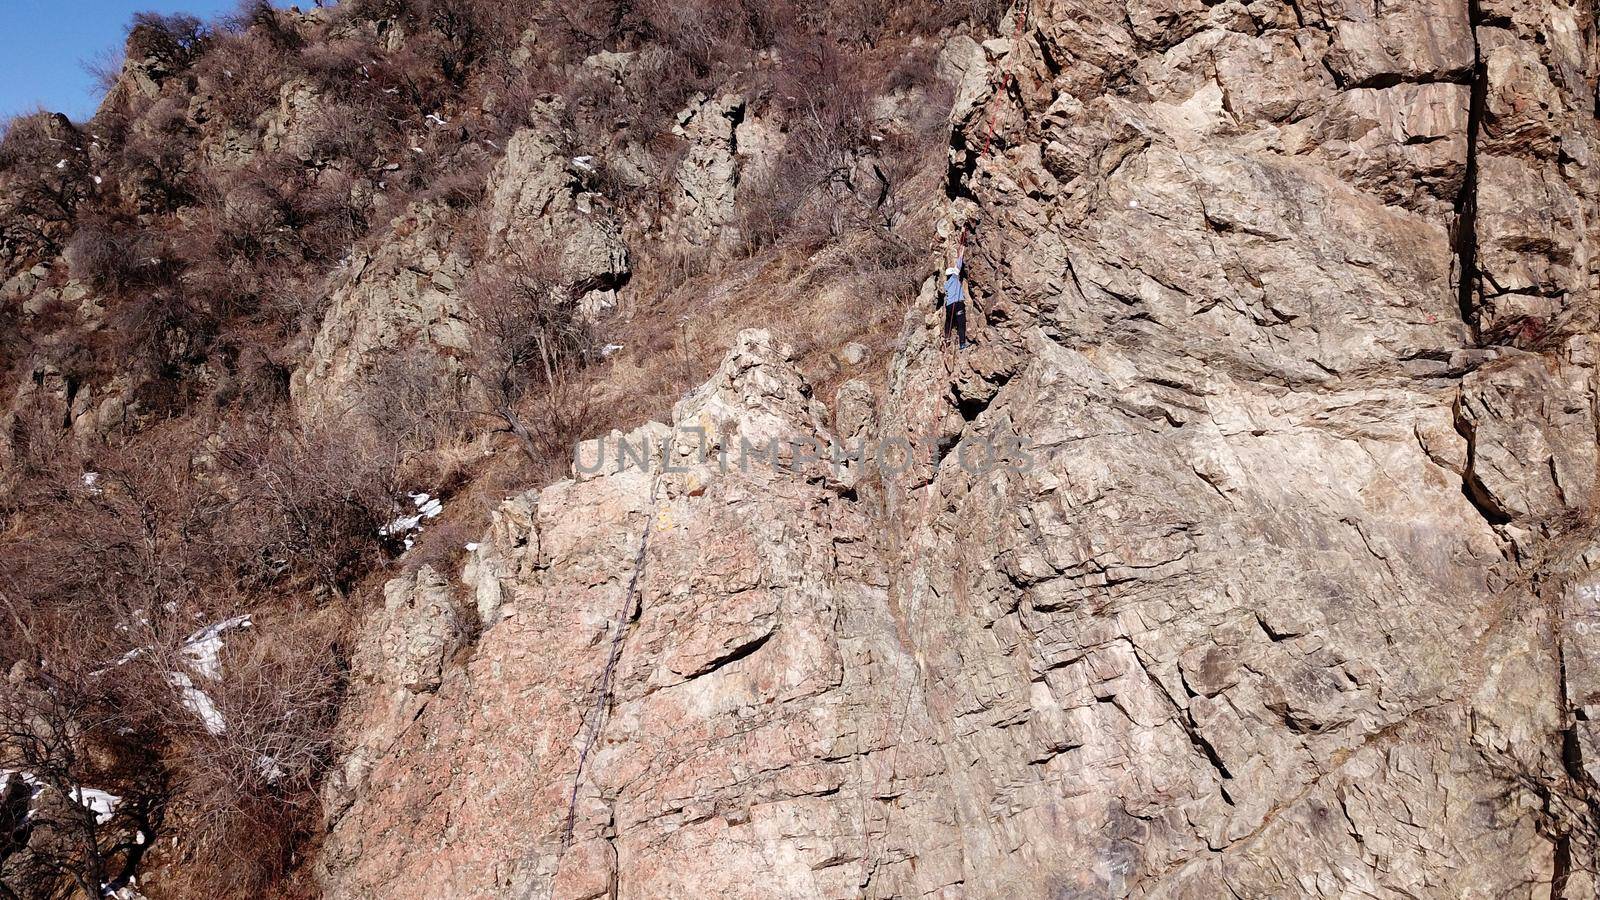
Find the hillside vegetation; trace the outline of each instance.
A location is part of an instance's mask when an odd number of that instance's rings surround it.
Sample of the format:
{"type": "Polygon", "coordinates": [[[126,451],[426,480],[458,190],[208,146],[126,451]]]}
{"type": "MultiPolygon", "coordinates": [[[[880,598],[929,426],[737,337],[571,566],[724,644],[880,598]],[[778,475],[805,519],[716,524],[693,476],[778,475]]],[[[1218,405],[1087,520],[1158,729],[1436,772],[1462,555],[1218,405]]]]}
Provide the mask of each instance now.
{"type": "Polygon", "coordinates": [[[0,650],[0,800],[0,895],[30,897],[95,895],[165,871],[166,897],[310,893],[304,865],[320,834],[317,794],[330,762],[355,625],[386,577],[460,555],[504,493],[539,486],[566,471],[573,442],[663,411],[709,372],[740,326],[769,323],[794,336],[812,378],[825,385],[889,351],[904,310],[921,283],[947,176],[954,35],[989,36],[1005,11],[996,0],[599,0],[354,0],[303,12],[256,2],[219,22],[142,13],[131,22],[124,61],[106,71],[106,98],[90,122],[41,111],[11,121],[0,144],[0,650]],[[100,808],[72,801],[90,786],[116,799],[100,808]],[[556,208],[559,232],[529,225],[556,208]]]}

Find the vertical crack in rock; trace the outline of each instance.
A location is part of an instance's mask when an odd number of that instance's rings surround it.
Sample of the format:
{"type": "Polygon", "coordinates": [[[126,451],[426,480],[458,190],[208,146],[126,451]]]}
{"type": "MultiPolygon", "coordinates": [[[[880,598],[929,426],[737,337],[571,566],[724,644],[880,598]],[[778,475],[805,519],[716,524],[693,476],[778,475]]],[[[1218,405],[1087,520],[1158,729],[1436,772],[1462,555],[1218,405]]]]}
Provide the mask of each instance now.
{"type": "Polygon", "coordinates": [[[562,848],[570,845],[576,820],[578,796],[589,757],[600,736],[612,697],[614,675],[629,625],[637,619],[640,601],[640,584],[656,519],[656,507],[660,478],[659,472],[651,483],[649,504],[646,509],[648,515],[633,562],[633,568],[625,591],[623,605],[612,627],[613,631],[608,657],[596,689],[597,698],[590,718],[586,717],[584,743],[578,756],[562,839],[562,848]]]}
{"type": "Polygon", "coordinates": [[[1480,325],[1476,307],[1477,291],[1481,278],[1477,265],[1478,242],[1477,225],[1478,214],[1479,142],[1487,105],[1488,75],[1477,32],[1482,16],[1479,0],[1469,2],[1469,26],[1472,36],[1473,52],[1466,140],[1466,163],[1462,188],[1456,204],[1456,249],[1458,273],[1458,302],[1462,318],[1472,329],[1475,343],[1481,342],[1480,325]]]}

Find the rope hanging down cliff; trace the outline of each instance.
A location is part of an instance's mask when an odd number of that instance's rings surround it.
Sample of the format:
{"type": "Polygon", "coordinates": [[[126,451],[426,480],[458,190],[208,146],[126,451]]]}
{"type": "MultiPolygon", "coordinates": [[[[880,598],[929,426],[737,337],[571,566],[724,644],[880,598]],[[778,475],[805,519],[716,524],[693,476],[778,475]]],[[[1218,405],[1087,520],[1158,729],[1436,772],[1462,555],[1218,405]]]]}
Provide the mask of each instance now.
{"type": "Polygon", "coordinates": [[[561,844],[563,851],[570,846],[575,826],[577,798],[588,758],[598,740],[603,722],[610,704],[612,693],[612,682],[629,618],[636,607],[649,544],[658,515],[657,496],[661,475],[659,470],[651,483],[648,517],[634,558],[633,569],[625,590],[623,602],[612,625],[612,637],[607,661],[601,673],[594,707],[585,717],[583,742],[578,757],[561,844]]]}

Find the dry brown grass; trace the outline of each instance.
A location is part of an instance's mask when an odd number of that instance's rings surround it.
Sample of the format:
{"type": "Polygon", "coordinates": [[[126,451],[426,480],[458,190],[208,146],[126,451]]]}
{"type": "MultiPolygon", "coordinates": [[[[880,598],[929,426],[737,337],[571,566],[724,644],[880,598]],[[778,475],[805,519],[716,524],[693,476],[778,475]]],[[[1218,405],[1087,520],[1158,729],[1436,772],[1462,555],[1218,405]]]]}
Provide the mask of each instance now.
{"type": "Polygon", "coordinates": [[[673,403],[711,374],[743,328],[764,327],[796,346],[800,367],[825,401],[846,378],[861,377],[876,386],[883,376],[884,363],[893,352],[905,311],[914,303],[919,285],[931,273],[926,260],[938,208],[939,174],[927,167],[902,187],[911,211],[892,233],[869,228],[850,231],[839,240],[812,247],[786,241],[734,266],[685,276],[681,263],[644,258],[637,268],[622,311],[602,326],[599,342],[623,344],[624,348],[600,367],[595,388],[596,406],[609,412],[604,420],[592,423],[589,435],[669,416],[673,403]],[[859,367],[844,366],[836,353],[853,341],[868,347],[869,359],[859,367]]]}
{"type": "MultiPolygon", "coordinates": [[[[0,635],[0,667],[64,656],[100,665],[137,646],[149,648],[110,691],[86,669],[64,714],[92,750],[163,772],[164,783],[142,788],[196,844],[170,867],[201,886],[234,883],[244,895],[281,882],[316,839],[314,789],[326,759],[341,679],[336,666],[365,601],[396,569],[432,564],[451,572],[503,498],[565,475],[575,440],[669,416],[672,404],[712,372],[742,327],[766,327],[797,347],[800,365],[825,400],[845,377],[880,378],[907,307],[924,277],[932,217],[941,204],[943,118],[929,115],[875,141],[874,99],[894,91],[928,91],[926,52],[906,66],[910,36],[992,11],[993,2],[887,4],[876,0],[598,3],[580,8],[543,1],[349,0],[330,16],[340,37],[294,31],[288,15],[248,2],[238,23],[211,31],[187,19],[144,20],[138,46],[190,71],[155,101],[128,96],[95,125],[102,189],[93,191],[81,159],[57,171],[45,118],[14,133],[0,159],[46,172],[33,182],[34,232],[0,240],[11,255],[57,251],[75,226],[70,267],[105,294],[110,326],[82,341],[69,378],[98,387],[110,372],[135,370],[144,420],[85,458],[73,455],[56,421],[23,428],[27,491],[0,496],[0,588],[19,616],[75,643],[38,642],[22,628],[0,635]],[[368,411],[381,441],[349,431],[291,433],[285,422],[287,375],[323,308],[322,276],[376,223],[419,196],[441,199],[470,223],[498,142],[541,91],[566,90],[580,144],[638,150],[640,169],[605,165],[589,184],[637,222],[670,210],[683,141],[661,135],[696,90],[743,90],[754,114],[784,121],[795,137],[764,189],[742,185],[743,247],[736,254],[651,245],[630,235],[636,269],[618,310],[592,334],[544,300],[546,283],[485,268],[474,301],[480,358],[452,360],[499,389],[490,411],[518,436],[519,449],[464,418],[482,398],[434,390],[433,368],[403,357],[368,411]],[[207,168],[182,86],[190,79],[212,98],[212,120],[250,129],[292,78],[309,84],[324,104],[309,123],[311,164],[279,152],[241,166],[207,168]],[[194,623],[249,610],[257,628],[228,640],[227,680],[206,687],[231,727],[211,735],[164,680],[194,623]],[[402,489],[425,489],[447,503],[404,557],[376,536],[402,489]],[[645,51],[624,85],[571,78],[571,66],[599,49],[645,51]],[[512,59],[529,22],[541,25],[540,61],[523,70],[512,59]],[[392,53],[362,19],[400,17],[406,44],[392,53]],[[866,363],[848,367],[837,354],[850,341],[869,348],[866,363]],[[450,128],[423,126],[425,111],[448,117],[450,128]],[[86,468],[101,472],[98,493],[81,482],[86,468]],[[270,756],[285,772],[269,779],[259,763],[270,756]],[[601,360],[594,348],[611,342],[624,350],[601,360]]],[[[8,356],[16,323],[0,322],[8,356]]]]}

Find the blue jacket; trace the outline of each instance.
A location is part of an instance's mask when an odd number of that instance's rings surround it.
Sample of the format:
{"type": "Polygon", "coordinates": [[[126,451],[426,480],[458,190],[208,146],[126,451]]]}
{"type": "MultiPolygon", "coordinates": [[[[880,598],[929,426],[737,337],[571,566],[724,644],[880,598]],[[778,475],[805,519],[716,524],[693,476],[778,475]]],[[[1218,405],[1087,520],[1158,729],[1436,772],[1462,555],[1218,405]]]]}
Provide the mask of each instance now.
{"type": "Polygon", "coordinates": [[[943,304],[948,307],[963,302],[964,296],[961,280],[961,271],[964,261],[957,261],[955,274],[949,275],[945,281],[944,290],[945,299],[943,304]]]}

